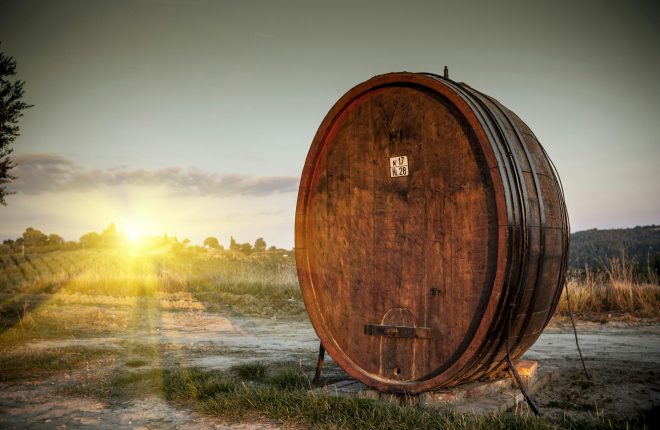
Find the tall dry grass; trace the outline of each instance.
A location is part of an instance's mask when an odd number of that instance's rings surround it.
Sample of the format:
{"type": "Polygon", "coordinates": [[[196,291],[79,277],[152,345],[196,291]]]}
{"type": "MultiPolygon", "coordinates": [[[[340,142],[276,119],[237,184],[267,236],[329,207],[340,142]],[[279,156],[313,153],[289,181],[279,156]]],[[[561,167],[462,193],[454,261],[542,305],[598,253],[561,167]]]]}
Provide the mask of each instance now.
{"type": "MultiPolygon", "coordinates": [[[[623,258],[611,258],[595,270],[589,269],[579,272],[570,272],[565,286],[570,294],[571,310],[578,316],[588,314],[628,314],[632,316],[643,318],[660,318],[660,286],[657,275],[653,274],[642,276],[636,270],[637,266],[634,261],[627,261],[623,258]]],[[[568,309],[565,290],[558,304],[557,313],[561,315],[568,315],[568,309]]]]}

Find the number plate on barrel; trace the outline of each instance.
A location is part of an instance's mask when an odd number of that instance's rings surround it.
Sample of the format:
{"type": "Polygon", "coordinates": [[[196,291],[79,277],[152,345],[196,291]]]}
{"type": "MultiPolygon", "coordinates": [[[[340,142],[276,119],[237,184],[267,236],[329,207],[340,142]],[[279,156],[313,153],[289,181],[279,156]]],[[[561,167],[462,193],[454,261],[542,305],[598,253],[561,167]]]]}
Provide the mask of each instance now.
{"type": "Polygon", "coordinates": [[[407,156],[398,156],[396,157],[390,157],[390,173],[391,177],[395,177],[408,176],[409,171],[408,164],[407,156]]]}

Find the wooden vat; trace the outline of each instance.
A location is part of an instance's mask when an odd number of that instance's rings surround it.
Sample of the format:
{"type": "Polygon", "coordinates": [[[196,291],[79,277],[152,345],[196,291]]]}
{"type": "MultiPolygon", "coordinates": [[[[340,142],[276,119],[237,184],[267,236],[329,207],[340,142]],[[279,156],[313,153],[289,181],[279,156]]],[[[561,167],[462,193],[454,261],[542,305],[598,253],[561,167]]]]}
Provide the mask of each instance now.
{"type": "Polygon", "coordinates": [[[296,217],[296,261],[301,290],[311,322],[328,353],[351,376],[382,391],[414,393],[480,379],[505,368],[507,349],[514,360],[534,343],[554,312],[565,279],[569,233],[567,214],[558,175],[532,131],[517,116],[495,100],[467,86],[436,75],[403,72],[377,76],[353,88],[334,105],[317,131],[306,159],[299,190],[296,217]]]}

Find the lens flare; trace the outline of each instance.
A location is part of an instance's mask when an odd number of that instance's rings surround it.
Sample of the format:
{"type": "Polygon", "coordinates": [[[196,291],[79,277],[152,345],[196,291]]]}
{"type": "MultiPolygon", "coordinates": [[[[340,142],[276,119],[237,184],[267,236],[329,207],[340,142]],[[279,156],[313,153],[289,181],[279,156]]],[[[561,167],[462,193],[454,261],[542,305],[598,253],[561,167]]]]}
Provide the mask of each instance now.
{"type": "Polygon", "coordinates": [[[138,242],[143,235],[141,229],[137,224],[133,223],[127,223],[124,228],[124,233],[126,238],[129,242],[134,244],[138,242]]]}

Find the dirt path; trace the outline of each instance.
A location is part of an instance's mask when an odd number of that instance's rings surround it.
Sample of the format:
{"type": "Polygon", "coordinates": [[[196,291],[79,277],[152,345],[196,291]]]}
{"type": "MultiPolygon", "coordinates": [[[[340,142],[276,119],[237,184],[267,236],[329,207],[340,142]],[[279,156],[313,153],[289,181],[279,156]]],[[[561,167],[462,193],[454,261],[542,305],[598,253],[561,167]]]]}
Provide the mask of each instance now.
{"type": "Polygon", "coordinates": [[[85,346],[99,348],[124,348],[127,343],[154,346],[160,349],[162,354],[174,356],[191,367],[199,367],[207,369],[225,369],[247,361],[273,362],[305,360],[318,349],[318,339],[311,325],[306,321],[267,319],[256,319],[241,317],[230,318],[217,314],[205,312],[161,312],[158,327],[144,328],[130,331],[120,336],[86,338],[80,339],[72,338],[31,342],[24,347],[31,349],[47,349],[85,346]]]}
{"type": "MultiPolygon", "coordinates": [[[[560,417],[565,413],[575,418],[593,419],[597,416],[631,418],[660,406],[660,325],[638,326],[584,324],[580,326],[580,339],[587,366],[594,380],[593,385],[584,382],[572,332],[567,328],[549,328],[525,356],[538,361],[540,366],[551,365],[561,368],[561,379],[535,395],[543,411],[548,416],[560,417]]],[[[32,342],[24,347],[36,351],[73,346],[102,347],[122,351],[128,344],[155,347],[161,351],[161,364],[176,361],[192,367],[220,369],[251,361],[266,363],[293,361],[313,366],[318,345],[317,337],[308,322],[262,319],[232,318],[205,312],[168,312],[160,313],[158,324],[154,327],[114,337],[54,340],[32,342]]],[[[144,428],[235,429],[277,428],[276,424],[264,423],[230,425],[168,402],[161,396],[138,397],[129,400],[101,401],[93,397],[63,396],[57,389],[74,381],[89,379],[89,373],[111,372],[117,362],[109,362],[96,369],[80,369],[55,375],[49,378],[0,384],[0,428],[144,428]]],[[[342,372],[330,365],[327,371],[342,372]]]]}
{"type": "Polygon", "coordinates": [[[560,379],[539,392],[536,396],[544,415],[560,419],[564,413],[574,419],[619,418],[631,419],[645,415],[648,419],[658,419],[658,409],[660,405],[660,325],[643,325],[631,327],[621,324],[587,324],[578,325],[579,339],[587,370],[593,380],[591,384],[585,378],[576,348],[572,330],[568,327],[547,329],[532,348],[525,354],[526,358],[537,360],[539,364],[560,367],[560,379]]]}

